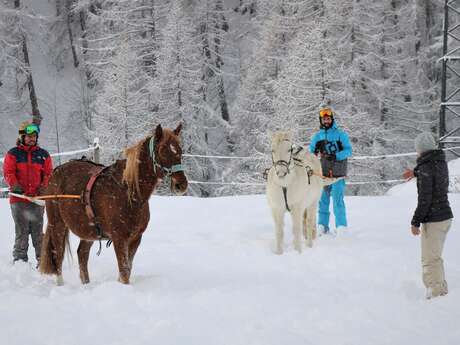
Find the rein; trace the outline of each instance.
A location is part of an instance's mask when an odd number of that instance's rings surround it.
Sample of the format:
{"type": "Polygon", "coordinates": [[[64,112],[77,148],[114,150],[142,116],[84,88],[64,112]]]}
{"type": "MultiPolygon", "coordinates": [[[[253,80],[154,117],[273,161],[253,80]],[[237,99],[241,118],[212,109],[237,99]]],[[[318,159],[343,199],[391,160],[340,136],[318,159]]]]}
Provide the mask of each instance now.
{"type": "Polygon", "coordinates": [[[155,174],[157,168],[161,169],[166,176],[170,176],[174,173],[184,171],[183,165],[181,164],[175,164],[173,165],[169,168],[163,166],[156,160],[155,149],[155,142],[154,137],[151,137],[149,143],[149,150],[150,156],[152,159],[153,166],[155,174]]]}

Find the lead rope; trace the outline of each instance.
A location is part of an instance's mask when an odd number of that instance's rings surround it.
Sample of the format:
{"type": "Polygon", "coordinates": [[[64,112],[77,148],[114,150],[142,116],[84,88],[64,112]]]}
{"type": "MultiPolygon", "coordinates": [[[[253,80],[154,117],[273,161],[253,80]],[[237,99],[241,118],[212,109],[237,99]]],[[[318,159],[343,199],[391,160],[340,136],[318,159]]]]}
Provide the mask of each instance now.
{"type": "MultiPolygon", "coordinates": [[[[99,237],[99,248],[96,254],[98,256],[100,255],[102,248],[101,242],[102,238],[103,237],[99,237]]],[[[109,248],[112,243],[112,240],[110,239],[108,239],[106,244],[106,248],[109,248]]]]}
{"type": "Polygon", "coordinates": [[[304,167],[306,168],[308,178],[308,182],[309,186],[311,184],[311,180],[310,179],[313,174],[314,173],[312,168],[309,166],[304,167]]]}
{"type": "Polygon", "coordinates": [[[292,212],[291,211],[288,205],[287,198],[287,187],[282,187],[284,198],[286,208],[288,212],[292,212]]]}

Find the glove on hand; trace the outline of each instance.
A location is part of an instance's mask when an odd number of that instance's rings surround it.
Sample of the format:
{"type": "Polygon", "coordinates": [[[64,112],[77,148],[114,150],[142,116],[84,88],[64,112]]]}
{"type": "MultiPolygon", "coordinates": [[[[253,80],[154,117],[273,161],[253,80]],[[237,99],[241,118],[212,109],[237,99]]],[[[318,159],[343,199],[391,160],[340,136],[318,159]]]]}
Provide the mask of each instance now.
{"type": "Polygon", "coordinates": [[[10,191],[17,194],[23,194],[24,192],[24,190],[22,186],[18,184],[16,184],[11,187],[10,191]]]}
{"type": "Polygon", "coordinates": [[[38,196],[46,195],[46,193],[47,187],[43,186],[40,186],[37,192],[38,196]]]}

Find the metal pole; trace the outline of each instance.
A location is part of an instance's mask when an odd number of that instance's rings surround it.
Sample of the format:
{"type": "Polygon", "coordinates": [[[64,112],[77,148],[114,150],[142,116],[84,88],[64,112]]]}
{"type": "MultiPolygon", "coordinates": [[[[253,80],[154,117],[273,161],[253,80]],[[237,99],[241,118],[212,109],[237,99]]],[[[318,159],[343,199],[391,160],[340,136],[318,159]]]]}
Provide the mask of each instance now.
{"type": "Polygon", "coordinates": [[[93,142],[94,148],[94,162],[99,164],[100,162],[100,153],[99,138],[95,137],[93,142]]]}
{"type": "MultiPolygon", "coordinates": [[[[443,137],[446,133],[446,107],[445,102],[446,104],[447,74],[447,61],[446,57],[447,53],[448,35],[448,0],[445,0],[444,15],[444,25],[443,48],[442,75],[441,76],[441,102],[439,124],[439,130],[438,132],[439,138],[443,137]]],[[[440,148],[444,148],[444,144],[440,141],[439,144],[440,148]]]]}

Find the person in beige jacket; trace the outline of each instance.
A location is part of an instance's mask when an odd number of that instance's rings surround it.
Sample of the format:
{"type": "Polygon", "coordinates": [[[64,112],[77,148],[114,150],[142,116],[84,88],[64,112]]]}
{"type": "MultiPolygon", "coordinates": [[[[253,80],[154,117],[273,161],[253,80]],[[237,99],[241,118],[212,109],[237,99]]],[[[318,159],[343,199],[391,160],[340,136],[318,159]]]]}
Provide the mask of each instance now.
{"type": "Polygon", "coordinates": [[[417,152],[417,164],[413,171],[406,171],[405,178],[417,177],[418,203],[411,222],[411,231],[414,236],[421,235],[421,249],[423,276],[423,281],[427,290],[426,295],[427,299],[448,294],[448,287],[445,277],[442,253],[446,236],[451,226],[453,216],[448,199],[448,189],[449,181],[448,168],[444,152],[438,149],[434,137],[429,133],[424,132],[418,135],[415,140],[415,148],[417,152]]]}

